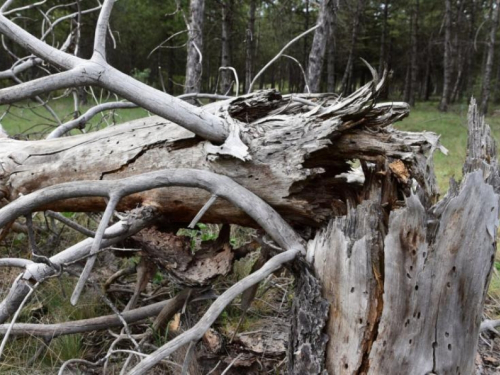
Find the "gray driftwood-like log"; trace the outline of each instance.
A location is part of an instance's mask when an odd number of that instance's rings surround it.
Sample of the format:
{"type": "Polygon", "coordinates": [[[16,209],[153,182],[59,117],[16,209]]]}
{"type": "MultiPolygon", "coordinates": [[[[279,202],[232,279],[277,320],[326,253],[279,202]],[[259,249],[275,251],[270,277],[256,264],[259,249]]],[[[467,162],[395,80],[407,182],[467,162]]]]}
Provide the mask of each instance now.
{"type": "MultiPolygon", "coordinates": [[[[401,159],[420,184],[432,190],[429,195],[435,195],[432,173],[427,175],[429,153],[438,146],[438,138],[431,133],[417,134],[394,130],[389,125],[408,114],[408,106],[403,103],[374,104],[381,86],[374,81],[349,97],[333,102],[329,107],[312,106],[297,102],[274,91],[267,91],[212,105],[204,109],[238,125],[241,137],[248,146],[252,161],[244,161],[224,156],[224,147],[218,148],[190,132],[159,117],[152,117],[105,129],[100,132],[65,138],[64,142],[53,140],[27,142],[0,138],[0,195],[5,203],[44,187],[75,180],[112,180],[148,172],[171,168],[190,168],[207,170],[230,177],[269,203],[293,225],[319,226],[333,215],[346,213],[346,201],[350,199],[359,200],[360,184],[345,176],[351,169],[349,162],[356,159],[377,163],[386,159],[390,162],[401,159]]],[[[121,200],[118,209],[123,211],[142,205],[153,205],[165,214],[172,215],[176,222],[190,222],[209,198],[209,194],[198,189],[189,189],[172,187],[132,195],[121,200]]],[[[218,198],[215,203],[203,217],[204,222],[226,222],[255,226],[254,222],[240,210],[218,198]]],[[[104,199],[93,197],[82,199],[72,199],[50,204],[42,208],[60,211],[99,211],[105,208],[104,199]]]]}
{"type": "MultiPolygon", "coordinates": [[[[475,103],[471,104],[468,154],[462,184],[453,183],[446,197],[438,203],[431,154],[440,146],[436,135],[402,132],[390,126],[408,114],[406,103],[375,103],[384,82],[370,66],[374,80],[346,98],[318,95],[283,96],[274,91],[265,91],[198,108],[137,81],[106,64],[106,42],[113,0],[104,0],[97,24],[92,58],[85,60],[49,46],[4,16],[12,0],[0,7],[0,32],[47,63],[64,70],[59,73],[0,90],[0,104],[8,104],[54,90],[93,85],[112,92],[166,119],[152,117],[77,137],[29,142],[0,138],[0,228],[8,228],[19,215],[30,215],[35,210],[76,211],[105,211],[94,237],[75,245],[39,263],[5,259],[4,264],[25,267],[0,305],[0,323],[14,315],[0,346],[0,356],[18,315],[36,285],[62,271],[61,267],[86,258],[86,264],[71,300],[76,303],[100,250],[136,234],[145,251],[157,256],[161,249],[151,243],[160,236],[151,227],[163,213],[174,227],[185,222],[194,226],[201,216],[205,222],[244,224],[263,228],[281,249],[260,268],[222,293],[197,323],[136,363],[128,374],[143,375],[182,347],[195,345],[235,297],[251,289],[286,264],[301,258],[291,267],[297,273],[288,364],[290,374],[471,374],[484,299],[490,277],[496,242],[500,183],[495,148],[487,127],[477,113],[475,103]],[[128,218],[106,229],[114,209],[126,211],[139,207],[128,218]],[[306,249],[294,226],[313,236],[306,249]],[[360,173],[352,172],[351,162],[359,160],[360,173]]],[[[216,275],[228,272],[233,255],[225,246],[221,252],[208,253],[218,271],[201,274],[198,255],[189,258],[184,271],[193,270],[191,275],[182,275],[187,282],[207,283],[216,275]]],[[[294,38],[256,75],[248,90],[265,68],[282,56],[285,49],[317,26],[294,38]]],[[[126,308],[132,308],[148,275],[140,276],[133,300],[126,308]]],[[[166,320],[174,312],[169,309],[158,314],[166,320]]],[[[192,57],[199,46],[191,37],[192,57]]],[[[351,55],[344,81],[349,81],[351,55]]],[[[191,61],[200,68],[201,56],[191,61]]],[[[359,0],[358,11],[364,7],[365,0],[359,0]]],[[[197,1],[200,15],[203,1],[197,1]]],[[[188,369],[189,354],[183,367],[188,369]]],[[[128,359],[121,373],[127,372],[128,359]]]]}
{"type": "Polygon", "coordinates": [[[326,368],[330,374],[472,374],[484,301],[490,278],[496,247],[499,201],[498,191],[500,187],[498,171],[496,148],[488,127],[478,113],[474,100],[469,109],[469,138],[467,159],[464,166],[465,175],[460,185],[453,181],[445,198],[433,206],[429,205],[424,193],[411,194],[405,198],[404,207],[389,212],[387,208],[394,190],[386,177],[379,181],[373,180],[367,200],[349,211],[346,217],[332,219],[326,228],[319,231],[308,246],[308,259],[314,264],[316,275],[321,281],[323,295],[330,303],[329,320],[326,332],[329,336],[326,352],[326,368]]]}

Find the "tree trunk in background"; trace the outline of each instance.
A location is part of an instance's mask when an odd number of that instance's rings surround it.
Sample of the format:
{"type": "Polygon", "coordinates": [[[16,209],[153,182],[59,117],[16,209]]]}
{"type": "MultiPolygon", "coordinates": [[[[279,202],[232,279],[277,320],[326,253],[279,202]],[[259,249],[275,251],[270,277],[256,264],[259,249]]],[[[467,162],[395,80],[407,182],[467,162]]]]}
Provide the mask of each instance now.
{"type": "Polygon", "coordinates": [[[384,10],[382,22],[382,31],[380,43],[380,54],[378,70],[379,76],[382,76],[384,70],[387,63],[386,58],[386,40],[388,24],[387,22],[388,18],[388,14],[389,6],[390,1],[384,1],[384,10]]]}
{"type": "Polygon", "coordinates": [[[444,50],[444,56],[443,65],[444,69],[443,74],[443,88],[442,95],[439,107],[439,110],[444,112],[448,110],[448,107],[451,89],[451,75],[452,65],[451,58],[452,60],[451,51],[451,0],[445,0],[445,16],[444,27],[445,31],[444,50]]]}
{"type": "MultiPolygon", "coordinates": [[[[304,30],[308,30],[310,27],[310,0],[305,0],[305,4],[304,25],[304,30]]],[[[308,45],[308,38],[306,35],[303,39],[303,65],[304,69],[307,69],[307,60],[309,48],[308,45]]]]}
{"type": "Polygon", "coordinates": [[[456,77],[455,82],[452,89],[450,99],[451,103],[455,102],[458,96],[459,89],[461,85],[465,60],[463,57],[464,46],[464,42],[460,38],[459,34],[462,27],[463,18],[465,3],[465,1],[460,1],[459,7],[457,12],[456,23],[455,23],[458,27],[455,33],[454,44],[454,50],[456,54],[455,59],[456,64],[455,69],[457,73],[456,77]]]}
{"type": "Polygon", "coordinates": [[[469,27],[468,34],[468,44],[466,52],[466,61],[465,72],[464,87],[461,94],[465,93],[467,97],[471,97],[473,92],[474,80],[473,58],[475,53],[474,45],[475,31],[476,33],[475,26],[476,15],[477,9],[475,0],[470,0],[471,8],[468,26],[469,27]]]}
{"type": "Polygon", "coordinates": [[[488,42],[488,48],[487,57],[483,79],[482,87],[481,102],[480,110],[483,115],[487,115],[488,103],[490,95],[491,85],[491,78],[493,66],[495,45],[496,33],[498,26],[500,0],[496,0],[494,6],[491,11],[491,27],[490,34],[488,42]]]}
{"type": "MultiPolygon", "coordinates": [[[[230,18],[232,10],[232,0],[222,0],[221,4],[222,8],[222,24],[221,47],[221,67],[227,67],[231,66],[230,36],[231,34],[231,23],[230,18]]],[[[221,93],[228,96],[231,85],[233,74],[231,70],[224,69],[220,71],[221,81],[221,93]]]]}
{"type": "Polygon", "coordinates": [[[335,65],[336,55],[335,57],[336,51],[336,39],[335,35],[337,18],[336,13],[334,11],[332,24],[331,26],[327,43],[327,92],[335,92],[335,65]]]}
{"type": "MultiPolygon", "coordinates": [[[[494,261],[498,220],[500,180],[498,174],[496,148],[488,127],[481,118],[473,101],[469,111],[469,141],[463,181],[459,184],[452,182],[448,195],[434,206],[424,192],[400,195],[395,178],[377,177],[377,169],[365,169],[364,200],[360,205],[352,204],[347,216],[334,218],[309,241],[306,259],[312,263],[321,287],[322,296],[329,302],[330,308],[326,331],[329,337],[326,346],[326,369],[329,374],[406,375],[439,374],[473,374],[482,312],[494,261]],[[404,207],[397,209],[386,209],[392,203],[401,199],[405,195],[404,207]]],[[[315,340],[304,351],[304,343],[294,343],[290,351],[297,356],[323,350],[324,341],[315,340]]],[[[301,322],[318,321],[321,314],[309,310],[299,314],[301,322]]],[[[293,303],[307,310],[308,300],[303,303],[299,292],[293,303]]],[[[306,288],[316,300],[315,287],[306,288]]],[[[294,333],[293,328],[299,324],[292,322],[292,341],[294,333]]],[[[319,372],[289,372],[294,374],[319,372]]]]}
{"type": "Polygon", "coordinates": [[[495,80],[497,83],[498,84],[494,85],[493,102],[496,104],[498,104],[500,100],[500,88],[498,83],[500,83],[500,64],[497,64],[496,78],[495,80]]]}
{"type": "Polygon", "coordinates": [[[363,12],[366,0],[358,0],[358,3],[355,14],[353,18],[351,38],[351,41],[348,58],[345,71],[343,76],[342,83],[342,91],[346,94],[349,89],[351,81],[352,76],[353,62],[356,43],[359,29],[360,19],[363,12]]]}
{"type": "Polygon", "coordinates": [[[427,101],[430,99],[431,89],[431,56],[429,56],[429,51],[428,53],[425,70],[425,76],[423,81],[422,90],[422,96],[425,101],[427,101]]]}
{"type": "Polygon", "coordinates": [[[408,102],[409,100],[410,93],[411,87],[411,64],[408,64],[407,68],[406,66],[405,80],[403,94],[403,101],[408,102]]]}
{"type": "Polygon", "coordinates": [[[203,34],[204,8],[205,4],[204,0],[191,0],[190,7],[190,17],[188,38],[187,51],[187,60],[184,93],[200,93],[202,72],[202,58],[201,54],[203,50],[203,34]]]}
{"type": "Polygon", "coordinates": [[[417,61],[418,49],[418,28],[419,6],[419,0],[414,0],[412,16],[411,45],[412,43],[411,52],[411,66],[410,81],[409,98],[408,102],[413,108],[415,105],[415,98],[417,90],[417,83],[418,65],[417,61]]]}
{"type": "Polygon", "coordinates": [[[336,4],[336,0],[323,0],[321,4],[321,8],[318,16],[317,23],[319,26],[315,31],[315,32],[309,56],[307,68],[307,83],[311,92],[316,93],[320,91],[321,75],[322,69],[328,38],[331,34],[330,30],[333,30],[333,23],[336,4]]]}
{"type": "Polygon", "coordinates": [[[254,61],[255,53],[255,43],[254,38],[255,28],[256,0],[250,0],[250,4],[249,15],[246,33],[246,49],[245,72],[245,93],[250,86],[253,74],[254,61]]]}

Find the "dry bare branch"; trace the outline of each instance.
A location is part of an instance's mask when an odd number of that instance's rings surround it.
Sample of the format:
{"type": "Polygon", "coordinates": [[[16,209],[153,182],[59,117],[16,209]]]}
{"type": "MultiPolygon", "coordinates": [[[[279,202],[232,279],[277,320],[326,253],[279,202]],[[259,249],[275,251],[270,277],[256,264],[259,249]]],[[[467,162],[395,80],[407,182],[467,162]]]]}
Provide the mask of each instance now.
{"type": "Polygon", "coordinates": [[[302,33],[296,37],[286,44],[278,54],[274,57],[256,74],[251,82],[247,92],[251,94],[253,86],[257,80],[265,71],[271,65],[284,53],[287,48],[306,35],[318,28],[321,25],[315,25],[315,26],[302,33]]]}
{"type": "MultiPolygon", "coordinates": [[[[15,95],[11,92],[24,88],[37,89],[37,94],[58,88],[70,87],[69,80],[73,79],[73,86],[84,85],[96,85],[112,91],[150,111],[174,122],[209,140],[224,141],[229,133],[224,120],[203,110],[151,87],[111,67],[103,61],[85,60],[63,52],[41,41],[2,15],[0,15],[0,32],[8,37],[45,61],[70,71],[61,74],[60,78],[39,81],[34,84],[27,83],[14,90],[10,88],[0,91],[0,103],[6,103],[13,99],[26,97],[27,91],[23,90],[24,95],[15,95]],[[139,91],[142,95],[134,95],[139,91]],[[64,78],[65,82],[60,82],[64,78]]],[[[105,2],[106,8],[102,14],[100,28],[102,29],[109,18],[109,14],[113,0],[109,0],[105,2]]],[[[98,54],[106,51],[100,47],[100,43],[96,43],[95,47],[98,54]]],[[[102,36],[101,32],[98,39],[102,36]]]]}
{"type": "Polygon", "coordinates": [[[292,261],[303,249],[301,243],[296,243],[292,248],[271,258],[262,268],[233,285],[220,296],[210,307],[198,323],[191,328],[164,345],[141,362],[128,373],[131,375],[139,375],[144,374],[155,365],[181,347],[191,342],[200,340],[213,323],[226,307],[235,297],[254,285],[265,279],[269,275],[280,268],[286,263],[292,261]]]}
{"type": "Polygon", "coordinates": [[[57,138],[72,130],[76,128],[82,129],[89,120],[97,114],[104,111],[111,110],[129,108],[137,108],[137,105],[135,103],[125,102],[109,102],[100,104],[91,108],[81,116],[73,120],[67,122],[59,126],[50,133],[46,138],[49,139],[57,138]]]}

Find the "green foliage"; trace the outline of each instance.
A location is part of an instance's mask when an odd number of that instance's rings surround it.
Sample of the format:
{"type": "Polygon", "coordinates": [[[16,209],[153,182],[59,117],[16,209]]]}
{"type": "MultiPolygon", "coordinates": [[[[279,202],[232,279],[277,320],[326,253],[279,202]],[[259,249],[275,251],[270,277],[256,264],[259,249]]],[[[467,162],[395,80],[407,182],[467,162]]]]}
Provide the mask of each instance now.
{"type": "Polygon", "coordinates": [[[199,247],[199,244],[204,241],[215,240],[218,236],[220,229],[218,225],[208,225],[201,223],[197,223],[197,229],[182,229],[176,234],[186,236],[191,238],[191,249],[194,253],[199,247]]]}
{"type": "Polygon", "coordinates": [[[148,83],[151,72],[151,69],[149,68],[143,69],[145,70],[140,70],[136,68],[135,67],[132,71],[132,76],[139,81],[143,82],[144,83],[148,83]]]}

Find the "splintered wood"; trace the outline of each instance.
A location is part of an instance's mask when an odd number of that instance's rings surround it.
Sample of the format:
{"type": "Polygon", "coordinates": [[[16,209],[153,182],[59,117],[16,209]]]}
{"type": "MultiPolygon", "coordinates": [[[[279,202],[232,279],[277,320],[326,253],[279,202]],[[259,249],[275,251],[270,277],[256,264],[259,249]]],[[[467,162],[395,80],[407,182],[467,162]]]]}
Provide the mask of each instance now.
{"type": "MultiPolygon", "coordinates": [[[[468,154],[464,167],[465,176],[459,185],[453,181],[445,198],[432,206],[425,192],[419,189],[405,198],[405,207],[387,212],[385,185],[374,182],[369,198],[359,205],[350,209],[346,217],[335,218],[308,243],[308,256],[321,283],[323,295],[330,303],[327,331],[329,338],[326,351],[326,368],[330,374],[472,374],[483,307],[494,261],[499,210],[499,181],[496,148],[488,127],[478,114],[474,100],[469,110],[469,131],[468,154]]],[[[396,161],[388,165],[391,172],[399,182],[410,177],[403,163],[396,161]]]]}

